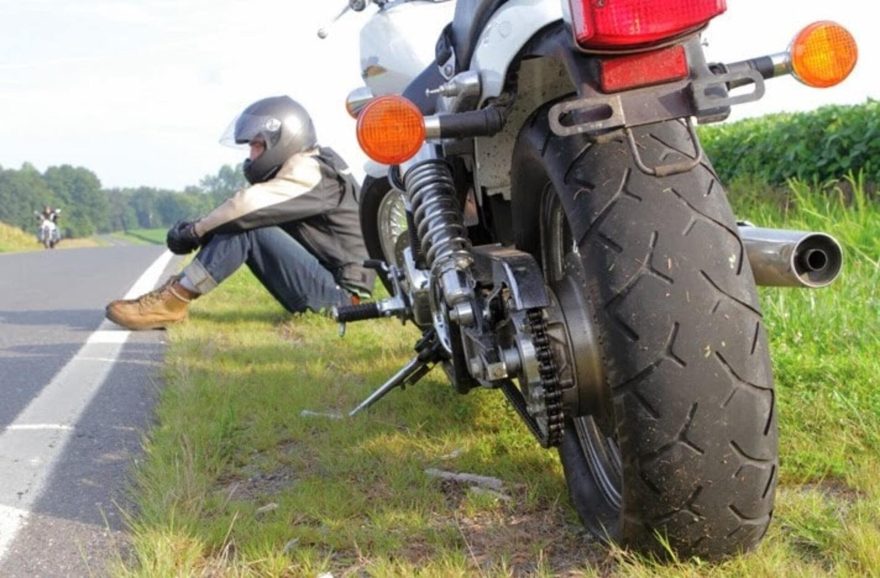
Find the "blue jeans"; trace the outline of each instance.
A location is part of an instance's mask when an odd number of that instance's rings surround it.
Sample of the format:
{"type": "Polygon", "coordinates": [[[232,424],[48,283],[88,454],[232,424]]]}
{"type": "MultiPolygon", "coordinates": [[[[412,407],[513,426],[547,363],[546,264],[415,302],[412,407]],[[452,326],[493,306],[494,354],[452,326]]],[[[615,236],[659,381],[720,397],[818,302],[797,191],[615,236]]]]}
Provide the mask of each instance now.
{"type": "Polygon", "coordinates": [[[331,273],[306,249],[295,239],[279,227],[265,227],[236,233],[216,234],[201,248],[196,257],[182,272],[202,295],[211,290],[235,272],[242,264],[246,264],[269,292],[290,312],[317,311],[337,305],[351,305],[351,294],[339,286],[331,273]]]}

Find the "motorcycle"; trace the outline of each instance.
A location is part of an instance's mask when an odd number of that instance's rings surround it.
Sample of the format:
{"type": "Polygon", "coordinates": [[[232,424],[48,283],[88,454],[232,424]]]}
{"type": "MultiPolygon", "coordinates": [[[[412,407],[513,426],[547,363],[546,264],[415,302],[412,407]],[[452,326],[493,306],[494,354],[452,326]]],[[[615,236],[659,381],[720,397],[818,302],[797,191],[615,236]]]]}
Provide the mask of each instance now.
{"type": "Polygon", "coordinates": [[[36,211],[34,213],[39,221],[38,232],[38,242],[42,244],[47,249],[53,249],[60,240],[60,233],[57,225],[53,219],[61,211],[57,211],[48,216],[36,211]]]}
{"type": "MultiPolygon", "coordinates": [[[[372,0],[377,9],[362,28],[360,57],[365,84],[350,94],[346,105],[357,118],[358,143],[371,159],[361,193],[361,223],[372,261],[389,293],[388,299],[333,310],[339,323],[392,316],[414,323],[421,331],[413,359],[350,413],[356,415],[397,387],[414,383],[436,365],[442,367],[458,393],[485,388],[501,390],[541,446],[558,450],[572,503],[587,529],[601,539],[662,555],[667,546],[679,555],[717,560],[755,547],[771,521],[778,474],[777,414],[768,343],[755,284],[816,288],[833,282],[841,270],[842,252],[836,240],[824,233],[761,228],[734,217],[718,178],[701,147],[694,124],[723,121],[734,106],[760,99],[768,79],[789,74],[810,86],[829,86],[843,80],[855,65],[857,46],[847,30],[827,20],[804,28],[785,52],[727,64],[706,62],[699,34],[726,9],[725,0],[459,0],[429,62],[418,62],[410,18],[439,8],[434,0],[372,0]]],[[[345,10],[363,11],[371,1],[350,0],[345,10]]]]}

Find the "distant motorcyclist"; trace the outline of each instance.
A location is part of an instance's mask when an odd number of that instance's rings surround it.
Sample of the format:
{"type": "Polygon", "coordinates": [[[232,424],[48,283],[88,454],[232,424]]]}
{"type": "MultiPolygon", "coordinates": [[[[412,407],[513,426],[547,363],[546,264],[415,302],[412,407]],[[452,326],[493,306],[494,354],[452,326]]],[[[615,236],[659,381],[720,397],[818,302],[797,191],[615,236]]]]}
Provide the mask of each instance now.
{"type": "Polygon", "coordinates": [[[46,248],[54,248],[60,239],[60,231],[57,225],[61,210],[59,209],[54,209],[49,205],[44,205],[42,211],[33,211],[36,217],[39,225],[39,242],[43,243],[46,248]]]}
{"type": "Polygon", "coordinates": [[[49,205],[44,205],[42,211],[37,212],[38,217],[42,220],[49,220],[49,221],[57,224],[57,221],[60,214],[60,209],[54,209],[49,205]]]}

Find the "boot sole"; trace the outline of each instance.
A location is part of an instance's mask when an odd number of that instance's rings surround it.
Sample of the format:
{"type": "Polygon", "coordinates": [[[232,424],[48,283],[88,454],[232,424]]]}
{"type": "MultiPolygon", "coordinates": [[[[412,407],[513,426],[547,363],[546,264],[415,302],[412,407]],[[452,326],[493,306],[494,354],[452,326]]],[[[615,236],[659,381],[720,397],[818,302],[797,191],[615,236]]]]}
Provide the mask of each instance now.
{"type": "Polygon", "coordinates": [[[184,321],[186,317],[176,320],[167,321],[162,323],[155,323],[139,325],[133,325],[124,321],[112,314],[109,310],[105,310],[105,317],[112,322],[126,329],[134,331],[149,330],[163,330],[170,326],[184,321]]]}

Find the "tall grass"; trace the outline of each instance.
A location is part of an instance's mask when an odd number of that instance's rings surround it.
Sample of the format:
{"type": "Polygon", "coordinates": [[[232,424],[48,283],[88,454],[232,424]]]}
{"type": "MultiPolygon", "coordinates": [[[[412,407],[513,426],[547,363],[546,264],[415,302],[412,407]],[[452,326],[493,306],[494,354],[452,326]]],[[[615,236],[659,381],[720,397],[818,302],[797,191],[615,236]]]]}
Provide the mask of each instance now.
{"type": "MultiPolygon", "coordinates": [[[[880,455],[880,391],[877,380],[880,369],[880,213],[875,202],[868,199],[862,178],[850,175],[843,183],[827,184],[817,189],[799,181],[789,181],[790,197],[787,203],[763,203],[752,195],[732,196],[738,214],[757,223],[799,230],[828,232],[839,240],[844,250],[845,260],[841,279],[830,287],[815,291],[802,291],[783,288],[762,288],[760,292],[769,330],[781,411],[792,418],[781,422],[781,439],[787,450],[788,462],[782,472],[790,478],[813,479],[824,477],[858,478],[858,463],[862,458],[880,455]],[[832,444],[818,443],[825,440],[835,440],[832,444]]],[[[847,483],[860,484],[858,479],[846,479],[847,483]]]]}
{"type": "MultiPolygon", "coordinates": [[[[15,227],[0,222],[0,253],[9,252],[8,253],[41,250],[45,249],[42,244],[36,237],[36,233],[31,234],[15,227]]],[[[99,246],[101,243],[93,238],[80,238],[72,239],[62,238],[55,248],[57,249],[80,248],[99,246]]]]}
{"type": "Polygon", "coordinates": [[[478,391],[463,397],[452,392],[439,369],[405,391],[396,391],[357,419],[340,417],[410,358],[417,331],[392,319],[352,325],[341,340],[331,319],[313,314],[288,316],[247,272],[240,272],[215,292],[195,302],[191,322],[170,331],[165,384],[136,484],[138,511],[132,513],[133,555],[114,569],[119,576],[316,576],[325,571],[338,576],[806,576],[880,575],[880,392],[875,377],[880,371],[878,271],[880,209],[866,198],[859,179],[850,179],[855,201],[833,188],[819,192],[793,181],[787,202],[769,202],[745,191],[733,196],[739,216],[766,226],[824,230],[840,238],[848,256],[842,280],[823,290],[761,289],[770,334],[780,403],[781,479],[774,524],[757,552],[711,566],[696,560],[674,560],[661,565],[624,551],[599,546],[584,534],[568,501],[559,461],[554,453],[540,449],[497,392],[478,391]],[[498,477],[504,484],[501,494],[481,492],[426,476],[428,467],[498,477]]]}
{"type": "Polygon", "coordinates": [[[15,252],[41,249],[42,245],[38,242],[35,235],[29,234],[16,227],[11,226],[4,223],[0,223],[0,253],[7,252],[15,252]]]}

